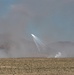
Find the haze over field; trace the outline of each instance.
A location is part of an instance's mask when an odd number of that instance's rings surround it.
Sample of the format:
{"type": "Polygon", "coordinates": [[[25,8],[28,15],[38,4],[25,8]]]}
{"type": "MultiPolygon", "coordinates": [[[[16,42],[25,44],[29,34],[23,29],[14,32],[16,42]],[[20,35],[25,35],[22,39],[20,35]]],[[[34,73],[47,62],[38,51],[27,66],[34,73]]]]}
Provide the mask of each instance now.
{"type": "Polygon", "coordinates": [[[1,58],[10,57],[54,57],[58,54],[59,56],[57,57],[74,57],[74,0],[0,0],[0,34],[0,56],[1,58]],[[35,42],[31,34],[33,34],[39,39],[35,39],[35,42]],[[44,46],[39,42],[41,41],[45,46],[44,46]],[[39,51],[38,52],[38,47],[41,50],[39,51]],[[36,44],[37,42],[37,46],[36,44]]]}

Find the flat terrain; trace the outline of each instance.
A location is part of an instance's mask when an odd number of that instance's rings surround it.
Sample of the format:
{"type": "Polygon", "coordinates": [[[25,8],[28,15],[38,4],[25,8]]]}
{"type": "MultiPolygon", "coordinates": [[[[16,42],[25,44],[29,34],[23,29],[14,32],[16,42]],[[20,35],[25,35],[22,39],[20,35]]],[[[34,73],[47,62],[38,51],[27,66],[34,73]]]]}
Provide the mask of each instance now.
{"type": "Polygon", "coordinates": [[[5,58],[7,59],[4,58],[2,59],[0,59],[0,75],[74,75],[74,58],[17,58],[13,59],[12,57],[11,59],[5,58]]]}

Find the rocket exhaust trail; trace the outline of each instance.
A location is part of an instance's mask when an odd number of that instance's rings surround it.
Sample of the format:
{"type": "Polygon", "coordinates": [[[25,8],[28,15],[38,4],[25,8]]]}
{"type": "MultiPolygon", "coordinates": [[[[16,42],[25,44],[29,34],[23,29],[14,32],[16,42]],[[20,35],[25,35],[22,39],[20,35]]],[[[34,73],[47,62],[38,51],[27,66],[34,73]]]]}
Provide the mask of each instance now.
{"type": "Polygon", "coordinates": [[[32,37],[33,37],[33,39],[37,47],[40,52],[40,48],[39,48],[39,45],[41,45],[42,46],[42,49],[45,45],[34,34],[31,34],[32,37]],[[38,44],[40,44],[38,45],[38,44]]]}
{"type": "Polygon", "coordinates": [[[42,46],[44,46],[46,45],[42,43],[44,42],[39,41],[41,40],[33,34],[31,34],[32,36],[37,42],[38,43],[42,46]]]}
{"type": "Polygon", "coordinates": [[[37,43],[33,37],[33,39],[38,49],[39,52],[40,50],[40,49],[37,43]]]}

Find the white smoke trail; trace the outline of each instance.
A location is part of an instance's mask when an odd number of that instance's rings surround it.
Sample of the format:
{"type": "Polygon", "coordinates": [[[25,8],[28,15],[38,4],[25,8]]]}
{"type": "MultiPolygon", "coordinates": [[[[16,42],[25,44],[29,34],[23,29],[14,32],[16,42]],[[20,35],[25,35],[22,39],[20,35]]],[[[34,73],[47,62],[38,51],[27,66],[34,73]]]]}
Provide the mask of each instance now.
{"type": "Polygon", "coordinates": [[[39,52],[40,50],[40,49],[35,39],[33,38],[34,41],[38,49],[39,52]]]}
{"type": "Polygon", "coordinates": [[[40,49],[36,41],[37,38],[36,37],[34,34],[31,34],[36,45],[38,49],[39,52],[40,50],[40,49]]]}
{"type": "Polygon", "coordinates": [[[40,47],[44,48],[45,45],[44,45],[44,43],[43,43],[39,40],[39,38],[37,37],[34,34],[31,34],[32,35],[33,39],[39,51],[40,51],[40,47]],[[38,44],[40,44],[38,45],[38,44]],[[39,46],[40,45],[40,47],[39,46]]]}
{"type": "Polygon", "coordinates": [[[45,46],[45,44],[37,37],[33,34],[31,34],[32,36],[36,41],[38,43],[42,46],[45,46]]]}

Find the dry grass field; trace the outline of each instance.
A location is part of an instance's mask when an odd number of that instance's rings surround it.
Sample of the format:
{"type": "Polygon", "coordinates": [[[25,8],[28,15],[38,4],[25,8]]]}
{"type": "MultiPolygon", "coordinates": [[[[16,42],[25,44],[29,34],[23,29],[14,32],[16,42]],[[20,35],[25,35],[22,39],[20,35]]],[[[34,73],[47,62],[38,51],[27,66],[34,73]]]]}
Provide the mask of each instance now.
{"type": "Polygon", "coordinates": [[[11,59],[5,58],[7,59],[4,58],[2,59],[0,59],[0,75],[74,75],[74,58],[17,58],[13,59],[12,57],[11,59]]]}

